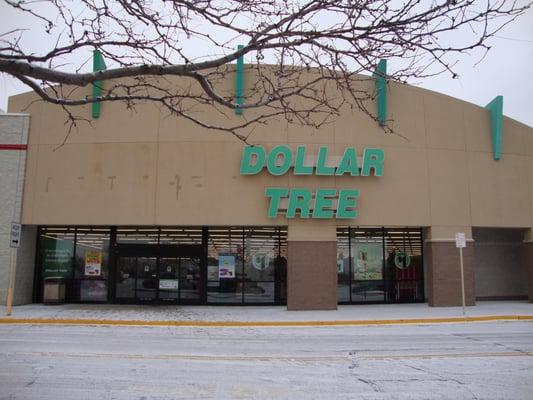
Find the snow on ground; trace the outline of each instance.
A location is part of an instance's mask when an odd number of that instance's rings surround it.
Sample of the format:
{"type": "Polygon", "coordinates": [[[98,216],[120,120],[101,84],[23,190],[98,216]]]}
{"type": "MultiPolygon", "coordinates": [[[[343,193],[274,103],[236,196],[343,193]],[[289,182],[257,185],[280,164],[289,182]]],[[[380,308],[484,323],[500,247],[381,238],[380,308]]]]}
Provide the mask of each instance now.
{"type": "MultiPolygon", "coordinates": [[[[424,303],[413,304],[346,305],[338,307],[338,310],[326,311],[287,311],[286,306],[180,306],[176,305],[170,306],[99,304],[80,304],[48,305],[36,304],[13,307],[13,318],[59,318],[129,320],[152,321],[301,321],[329,321],[399,319],[434,318],[449,317],[462,317],[462,307],[430,307],[424,303]]],[[[476,306],[467,307],[467,316],[513,315],[526,315],[533,316],[533,304],[526,301],[510,301],[488,302],[478,302],[476,306]]]]}
{"type": "Polygon", "coordinates": [[[515,322],[466,324],[311,327],[230,328],[115,326],[0,325],[0,399],[125,399],[263,399],[267,400],[288,399],[377,399],[420,400],[425,399],[530,400],[533,389],[533,322],[515,322]]]}

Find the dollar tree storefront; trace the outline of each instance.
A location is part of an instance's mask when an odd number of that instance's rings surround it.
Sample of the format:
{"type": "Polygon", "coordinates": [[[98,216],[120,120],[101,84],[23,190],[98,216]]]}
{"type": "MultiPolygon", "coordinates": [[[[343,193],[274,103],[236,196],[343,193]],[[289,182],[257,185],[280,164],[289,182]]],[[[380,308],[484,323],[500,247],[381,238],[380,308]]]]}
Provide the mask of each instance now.
{"type": "MultiPolygon", "coordinates": [[[[118,103],[102,104],[102,116],[67,136],[60,109],[48,104],[32,103],[33,93],[11,97],[9,111],[27,111],[30,115],[21,221],[25,230],[34,232],[35,244],[25,249],[32,254],[32,274],[19,275],[19,288],[29,288],[29,301],[42,301],[43,278],[60,276],[67,281],[67,301],[166,304],[287,304],[288,309],[335,309],[338,304],[424,302],[434,306],[461,305],[459,253],[455,246],[455,233],[465,233],[464,266],[467,305],[483,299],[532,298],[533,156],[533,129],[505,117],[496,131],[489,110],[442,95],[404,85],[389,83],[388,118],[396,134],[386,134],[375,121],[346,107],[335,122],[320,129],[288,124],[282,119],[257,128],[244,144],[233,136],[210,132],[188,121],[170,116],[152,104],[139,105],[134,113],[118,103]]],[[[233,82],[225,82],[231,92],[233,82]]]]}
{"type": "MultiPolygon", "coordinates": [[[[63,277],[67,283],[67,299],[71,301],[178,304],[287,304],[287,226],[224,227],[204,226],[175,227],[69,226],[49,226],[39,228],[36,290],[43,288],[42,279],[49,277],[63,277]]],[[[338,227],[337,231],[336,260],[338,301],[342,303],[424,301],[424,291],[421,228],[362,228],[338,227]]],[[[264,168],[273,178],[284,174],[325,176],[378,177],[383,176],[385,155],[383,149],[365,148],[360,158],[354,147],[347,147],[336,166],[326,164],[329,157],[327,147],[319,147],[315,166],[306,162],[306,146],[297,146],[294,156],[288,145],[275,146],[269,155],[264,146],[243,146],[239,175],[260,175],[264,168]]],[[[280,214],[290,219],[325,221],[336,219],[350,221],[357,217],[357,200],[360,194],[358,189],[319,188],[315,191],[303,188],[266,187],[268,219],[276,220],[280,214]]],[[[42,298],[42,293],[36,292],[36,302],[42,298]]]]}

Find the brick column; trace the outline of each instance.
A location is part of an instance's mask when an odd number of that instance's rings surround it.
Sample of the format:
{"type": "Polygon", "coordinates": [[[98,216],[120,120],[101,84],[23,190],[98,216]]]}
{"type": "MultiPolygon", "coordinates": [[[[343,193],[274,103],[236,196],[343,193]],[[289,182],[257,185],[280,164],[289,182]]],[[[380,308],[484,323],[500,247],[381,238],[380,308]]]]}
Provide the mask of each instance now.
{"type": "Polygon", "coordinates": [[[287,277],[288,281],[287,296],[287,310],[335,310],[337,306],[336,231],[335,226],[323,226],[315,220],[313,225],[306,222],[301,222],[296,225],[289,225],[288,232],[288,260],[287,277]]]}
{"type": "Polygon", "coordinates": [[[524,243],[524,261],[526,264],[528,280],[528,293],[529,301],[533,304],[533,229],[531,229],[526,232],[524,243]]]}
{"type": "MultiPolygon", "coordinates": [[[[460,263],[459,249],[456,247],[454,238],[438,238],[434,236],[425,242],[425,257],[427,276],[427,295],[429,305],[438,307],[447,306],[462,306],[460,263]]],[[[467,247],[463,249],[463,260],[465,284],[465,299],[466,305],[470,306],[475,305],[475,286],[474,243],[471,239],[467,241],[467,247]]],[[[469,231],[467,237],[471,236],[469,231]]]]}

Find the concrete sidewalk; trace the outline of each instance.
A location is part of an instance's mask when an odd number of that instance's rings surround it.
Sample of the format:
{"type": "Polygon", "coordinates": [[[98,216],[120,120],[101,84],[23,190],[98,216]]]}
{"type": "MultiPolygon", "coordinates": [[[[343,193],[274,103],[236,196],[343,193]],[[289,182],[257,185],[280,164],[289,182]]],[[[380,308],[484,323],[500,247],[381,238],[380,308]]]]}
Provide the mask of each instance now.
{"type": "Polygon", "coordinates": [[[0,315],[0,323],[34,323],[91,324],[149,325],[201,326],[291,326],[314,325],[374,325],[374,324],[467,322],[497,320],[533,320],[533,304],[525,301],[500,301],[498,302],[478,302],[475,307],[467,307],[466,318],[462,315],[462,307],[448,307],[440,308],[430,307],[426,304],[400,304],[354,305],[341,306],[335,311],[287,311],[285,306],[244,307],[236,306],[166,306],[99,304],[84,304],[46,305],[36,304],[14,307],[12,316],[0,315]]]}

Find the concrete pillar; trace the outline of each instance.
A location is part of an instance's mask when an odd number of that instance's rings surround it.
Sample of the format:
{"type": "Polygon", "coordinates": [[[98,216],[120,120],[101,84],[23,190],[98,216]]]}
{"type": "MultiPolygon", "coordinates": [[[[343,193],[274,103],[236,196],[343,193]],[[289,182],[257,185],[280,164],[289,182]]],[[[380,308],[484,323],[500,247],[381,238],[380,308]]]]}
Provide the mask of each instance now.
{"type": "Polygon", "coordinates": [[[288,280],[287,297],[287,310],[335,310],[337,306],[337,281],[336,258],[336,226],[320,221],[304,221],[291,222],[288,227],[288,261],[287,276],[288,280]]]}
{"type": "Polygon", "coordinates": [[[25,169],[26,151],[22,148],[26,145],[29,125],[29,115],[23,114],[0,114],[0,231],[0,304],[6,304],[6,299],[11,276],[10,271],[18,252],[10,247],[10,240],[11,222],[20,222],[21,214],[21,203],[25,169]]]}
{"type": "Polygon", "coordinates": [[[533,303],[533,228],[526,231],[524,243],[524,261],[526,264],[528,280],[528,292],[529,302],[533,303]]]}
{"type": "Polygon", "coordinates": [[[426,234],[425,247],[424,251],[427,275],[427,296],[429,305],[438,307],[443,306],[461,306],[462,302],[461,287],[460,262],[459,250],[455,243],[455,232],[464,232],[467,238],[466,248],[463,248],[463,259],[465,286],[465,303],[470,306],[475,305],[475,283],[474,244],[470,227],[431,227],[426,234]]]}

